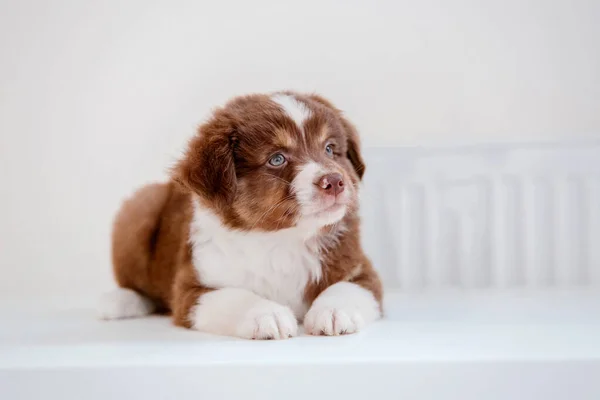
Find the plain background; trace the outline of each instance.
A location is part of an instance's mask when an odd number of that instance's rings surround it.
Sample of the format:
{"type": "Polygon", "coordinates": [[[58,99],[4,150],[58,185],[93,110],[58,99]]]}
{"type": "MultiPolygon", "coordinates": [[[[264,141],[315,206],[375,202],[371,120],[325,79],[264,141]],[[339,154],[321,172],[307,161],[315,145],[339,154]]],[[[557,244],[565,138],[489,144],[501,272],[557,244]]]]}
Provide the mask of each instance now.
{"type": "Polygon", "coordinates": [[[235,95],[248,92],[293,89],[321,92],[343,108],[358,126],[367,145],[424,145],[572,140],[598,137],[600,130],[600,2],[594,0],[482,1],[473,0],[371,1],[162,1],[0,0],[0,250],[0,302],[62,296],[91,295],[110,287],[109,236],[111,219],[122,198],[144,182],[165,178],[165,172],[197,125],[214,106],[235,95]]]}

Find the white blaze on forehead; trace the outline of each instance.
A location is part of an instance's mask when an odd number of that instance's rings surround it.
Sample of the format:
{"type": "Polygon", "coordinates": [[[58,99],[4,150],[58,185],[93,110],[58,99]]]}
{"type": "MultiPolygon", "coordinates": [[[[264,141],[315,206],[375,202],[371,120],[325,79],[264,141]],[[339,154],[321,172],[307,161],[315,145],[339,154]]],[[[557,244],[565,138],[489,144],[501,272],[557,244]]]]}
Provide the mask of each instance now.
{"type": "Polygon", "coordinates": [[[301,131],[303,131],[303,126],[305,121],[311,117],[311,112],[309,108],[302,102],[290,95],[280,94],[275,95],[271,96],[271,100],[278,104],[290,118],[294,121],[301,131]]]}

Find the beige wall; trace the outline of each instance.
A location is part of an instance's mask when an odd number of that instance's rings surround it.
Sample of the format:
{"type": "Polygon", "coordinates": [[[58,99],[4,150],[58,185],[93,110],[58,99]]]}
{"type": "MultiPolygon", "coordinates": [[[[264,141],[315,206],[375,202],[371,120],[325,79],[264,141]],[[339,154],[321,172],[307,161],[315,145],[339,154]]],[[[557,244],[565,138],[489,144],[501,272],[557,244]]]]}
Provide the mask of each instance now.
{"type": "Polygon", "coordinates": [[[413,1],[233,1],[74,1],[14,0],[3,3],[0,21],[2,60],[0,64],[2,132],[32,134],[39,125],[58,135],[73,133],[75,123],[89,124],[108,135],[131,135],[134,128],[160,141],[166,130],[179,137],[189,134],[189,129],[211,106],[239,93],[286,88],[321,91],[347,110],[371,142],[380,144],[450,141],[457,139],[485,141],[558,138],[571,135],[600,134],[600,1],[519,1],[435,0],[413,1]]]}

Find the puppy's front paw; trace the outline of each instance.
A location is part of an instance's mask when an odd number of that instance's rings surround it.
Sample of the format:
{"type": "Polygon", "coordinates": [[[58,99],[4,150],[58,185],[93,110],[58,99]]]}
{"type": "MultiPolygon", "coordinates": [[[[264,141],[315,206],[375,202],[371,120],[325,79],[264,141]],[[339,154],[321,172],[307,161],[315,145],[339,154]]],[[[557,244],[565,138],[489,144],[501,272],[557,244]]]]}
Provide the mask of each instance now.
{"type": "Polygon", "coordinates": [[[304,325],[306,333],[314,335],[338,335],[354,333],[362,329],[367,324],[381,317],[380,306],[371,292],[355,284],[347,282],[340,282],[329,287],[319,295],[310,308],[304,319],[304,325]]]}
{"type": "Polygon", "coordinates": [[[237,326],[236,332],[239,337],[251,339],[286,339],[297,335],[298,325],[296,318],[290,308],[268,300],[264,300],[259,302],[247,311],[237,326]]]}
{"type": "Polygon", "coordinates": [[[305,317],[304,324],[306,333],[313,335],[323,335],[334,336],[354,333],[360,330],[364,325],[364,319],[360,312],[356,309],[351,309],[342,307],[338,308],[331,307],[326,305],[322,306],[317,305],[311,308],[305,317]]]}

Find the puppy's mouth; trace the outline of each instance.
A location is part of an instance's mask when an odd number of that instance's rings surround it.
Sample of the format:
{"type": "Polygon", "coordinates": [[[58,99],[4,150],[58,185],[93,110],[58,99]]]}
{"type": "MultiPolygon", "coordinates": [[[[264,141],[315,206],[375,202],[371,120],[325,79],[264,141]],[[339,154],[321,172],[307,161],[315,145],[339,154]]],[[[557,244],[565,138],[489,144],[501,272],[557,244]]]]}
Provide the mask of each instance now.
{"type": "Polygon", "coordinates": [[[320,210],[315,213],[316,215],[320,215],[332,213],[340,211],[346,208],[346,204],[340,203],[334,203],[333,205],[326,207],[321,210],[320,210]]]}
{"type": "Polygon", "coordinates": [[[320,217],[338,213],[343,213],[344,215],[348,206],[348,202],[338,201],[334,201],[332,204],[326,205],[313,213],[310,216],[320,217]]]}

